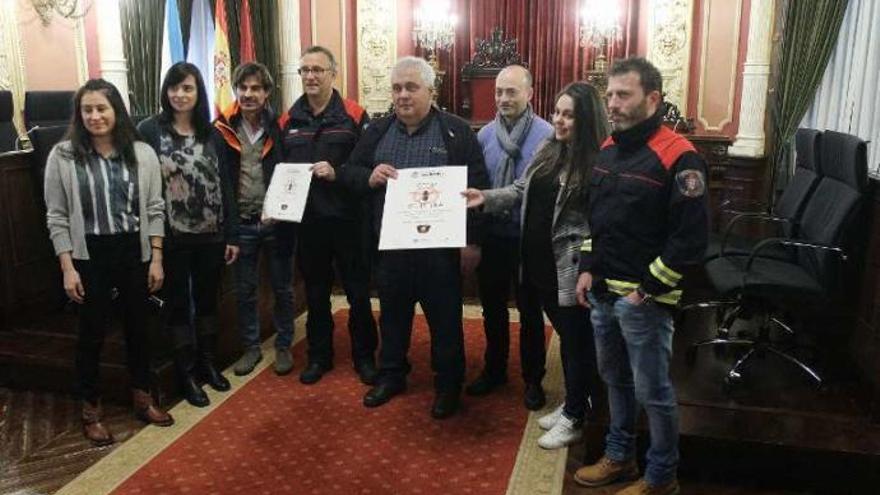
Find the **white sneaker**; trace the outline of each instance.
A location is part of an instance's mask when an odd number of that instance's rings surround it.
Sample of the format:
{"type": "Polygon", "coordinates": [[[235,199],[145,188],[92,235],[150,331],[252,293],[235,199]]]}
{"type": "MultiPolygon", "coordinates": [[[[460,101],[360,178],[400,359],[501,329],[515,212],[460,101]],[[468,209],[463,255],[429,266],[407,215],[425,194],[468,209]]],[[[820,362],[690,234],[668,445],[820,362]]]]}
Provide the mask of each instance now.
{"type": "Polygon", "coordinates": [[[564,404],[561,404],[555,409],[551,412],[541,417],[537,421],[539,427],[543,430],[550,430],[559,420],[562,415],[563,411],[564,404]]]}
{"type": "Polygon", "coordinates": [[[569,418],[563,414],[555,425],[546,433],[539,438],[537,442],[540,447],[546,449],[558,449],[572,444],[577,442],[582,438],[583,432],[583,427],[575,425],[575,421],[569,418]]]}

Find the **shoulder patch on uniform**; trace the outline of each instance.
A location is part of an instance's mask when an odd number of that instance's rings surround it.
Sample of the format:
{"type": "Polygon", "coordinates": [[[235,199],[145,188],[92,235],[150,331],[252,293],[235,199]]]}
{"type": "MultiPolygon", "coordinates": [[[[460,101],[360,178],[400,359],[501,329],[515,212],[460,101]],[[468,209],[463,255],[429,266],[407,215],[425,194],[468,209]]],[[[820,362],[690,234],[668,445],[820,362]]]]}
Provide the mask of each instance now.
{"type": "Polygon", "coordinates": [[[672,167],[682,154],[689,152],[696,152],[694,146],[685,138],[664,126],[661,126],[657,132],[648,140],[647,144],[657,155],[665,169],[668,170],[672,167]]]}
{"type": "Polygon", "coordinates": [[[290,119],[290,114],[287,112],[283,113],[278,119],[278,124],[279,128],[283,130],[286,126],[288,122],[290,119]]]}
{"type": "Polygon", "coordinates": [[[694,198],[701,197],[706,192],[706,182],[705,177],[702,171],[694,169],[686,169],[679,172],[676,176],[676,184],[680,193],[685,197],[694,198]]]}
{"type": "Polygon", "coordinates": [[[360,124],[362,118],[365,111],[359,104],[352,100],[348,99],[343,100],[345,110],[348,115],[354,120],[356,124],[360,124]]]}

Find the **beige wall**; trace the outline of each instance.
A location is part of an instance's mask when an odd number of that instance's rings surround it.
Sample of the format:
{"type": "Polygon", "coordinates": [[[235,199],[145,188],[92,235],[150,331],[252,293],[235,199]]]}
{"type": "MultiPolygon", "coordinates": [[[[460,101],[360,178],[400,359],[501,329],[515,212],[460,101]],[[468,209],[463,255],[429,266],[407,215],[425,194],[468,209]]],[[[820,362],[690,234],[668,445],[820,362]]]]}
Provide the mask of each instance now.
{"type": "Polygon", "coordinates": [[[77,54],[77,21],[54,17],[48,26],[44,26],[28,0],[18,0],[16,4],[25,73],[25,85],[27,90],[74,90],[81,84],[80,65],[80,58],[77,54]]]}

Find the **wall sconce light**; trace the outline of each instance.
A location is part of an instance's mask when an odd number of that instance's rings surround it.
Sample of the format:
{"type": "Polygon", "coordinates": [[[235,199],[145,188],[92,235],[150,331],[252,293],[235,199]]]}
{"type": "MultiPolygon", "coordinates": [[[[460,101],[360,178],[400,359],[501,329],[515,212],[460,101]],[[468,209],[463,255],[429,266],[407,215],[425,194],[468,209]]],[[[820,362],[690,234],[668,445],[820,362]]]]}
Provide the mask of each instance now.
{"type": "Polygon", "coordinates": [[[607,70],[610,62],[606,56],[606,49],[609,42],[618,41],[621,37],[620,20],[621,12],[619,0],[584,0],[580,12],[580,25],[579,34],[581,48],[593,49],[596,55],[592,60],[590,71],[584,66],[582,77],[595,86],[603,96],[607,85],[607,70]]]}
{"type": "Polygon", "coordinates": [[[424,0],[414,13],[413,24],[413,39],[416,46],[425,49],[428,53],[428,62],[436,72],[435,87],[435,98],[438,98],[445,74],[441,69],[436,54],[437,50],[448,50],[455,42],[455,27],[458,20],[456,15],[451,12],[451,6],[449,0],[424,0]]]}
{"type": "Polygon", "coordinates": [[[67,19],[78,19],[84,17],[87,13],[90,6],[83,7],[78,0],[30,0],[31,5],[39,17],[44,26],[48,26],[54,14],[55,15],[67,19]]]}

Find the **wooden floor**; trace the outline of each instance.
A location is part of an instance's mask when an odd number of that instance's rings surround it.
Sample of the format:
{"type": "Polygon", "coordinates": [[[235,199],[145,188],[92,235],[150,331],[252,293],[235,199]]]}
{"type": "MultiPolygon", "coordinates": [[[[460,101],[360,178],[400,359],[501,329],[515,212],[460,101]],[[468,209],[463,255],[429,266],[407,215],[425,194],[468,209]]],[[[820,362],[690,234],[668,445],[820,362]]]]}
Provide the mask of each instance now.
{"type": "MultiPolygon", "coordinates": [[[[688,344],[710,335],[712,326],[706,315],[688,318],[675,337],[672,373],[680,403],[681,463],[679,474],[683,494],[759,495],[880,493],[880,475],[880,425],[870,423],[860,388],[845,367],[828,373],[829,384],[818,391],[784,363],[768,359],[757,360],[748,371],[745,382],[731,390],[722,389],[722,379],[736,354],[701,350],[697,362],[690,366],[683,357],[688,344]]],[[[0,389],[0,494],[33,495],[51,494],[115,447],[93,448],[81,435],[77,404],[66,394],[0,389]]],[[[567,495],[614,494],[622,485],[590,490],[576,485],[571,478],[577,468],[601,456],[607,422],[604,401],[600,396],[583,444],[570,449],[564,491],[567,495]]],[[[142,427],[126,406],[106,404],[107,423],[119,441],[125,441],[142,427]]],[[[643,432],[638,446],[642,459],[647,445],[647,433],[643,432]]]]}
{"type": "MultiPolygon", "coordinates": [[[[78,404],[68,396],[47,392],[18,391],[0,388],[0,484],[0,494],[40,495],[53,493],[115,448],[113,445],[101,448],[94,447],[82,436],[78,404]]],[[[141,422],[133,418],[129,408],[116,405],[106,405],[105,410],[105,423],[119,442],[124,442],[144,426],[141,422]]]]}

